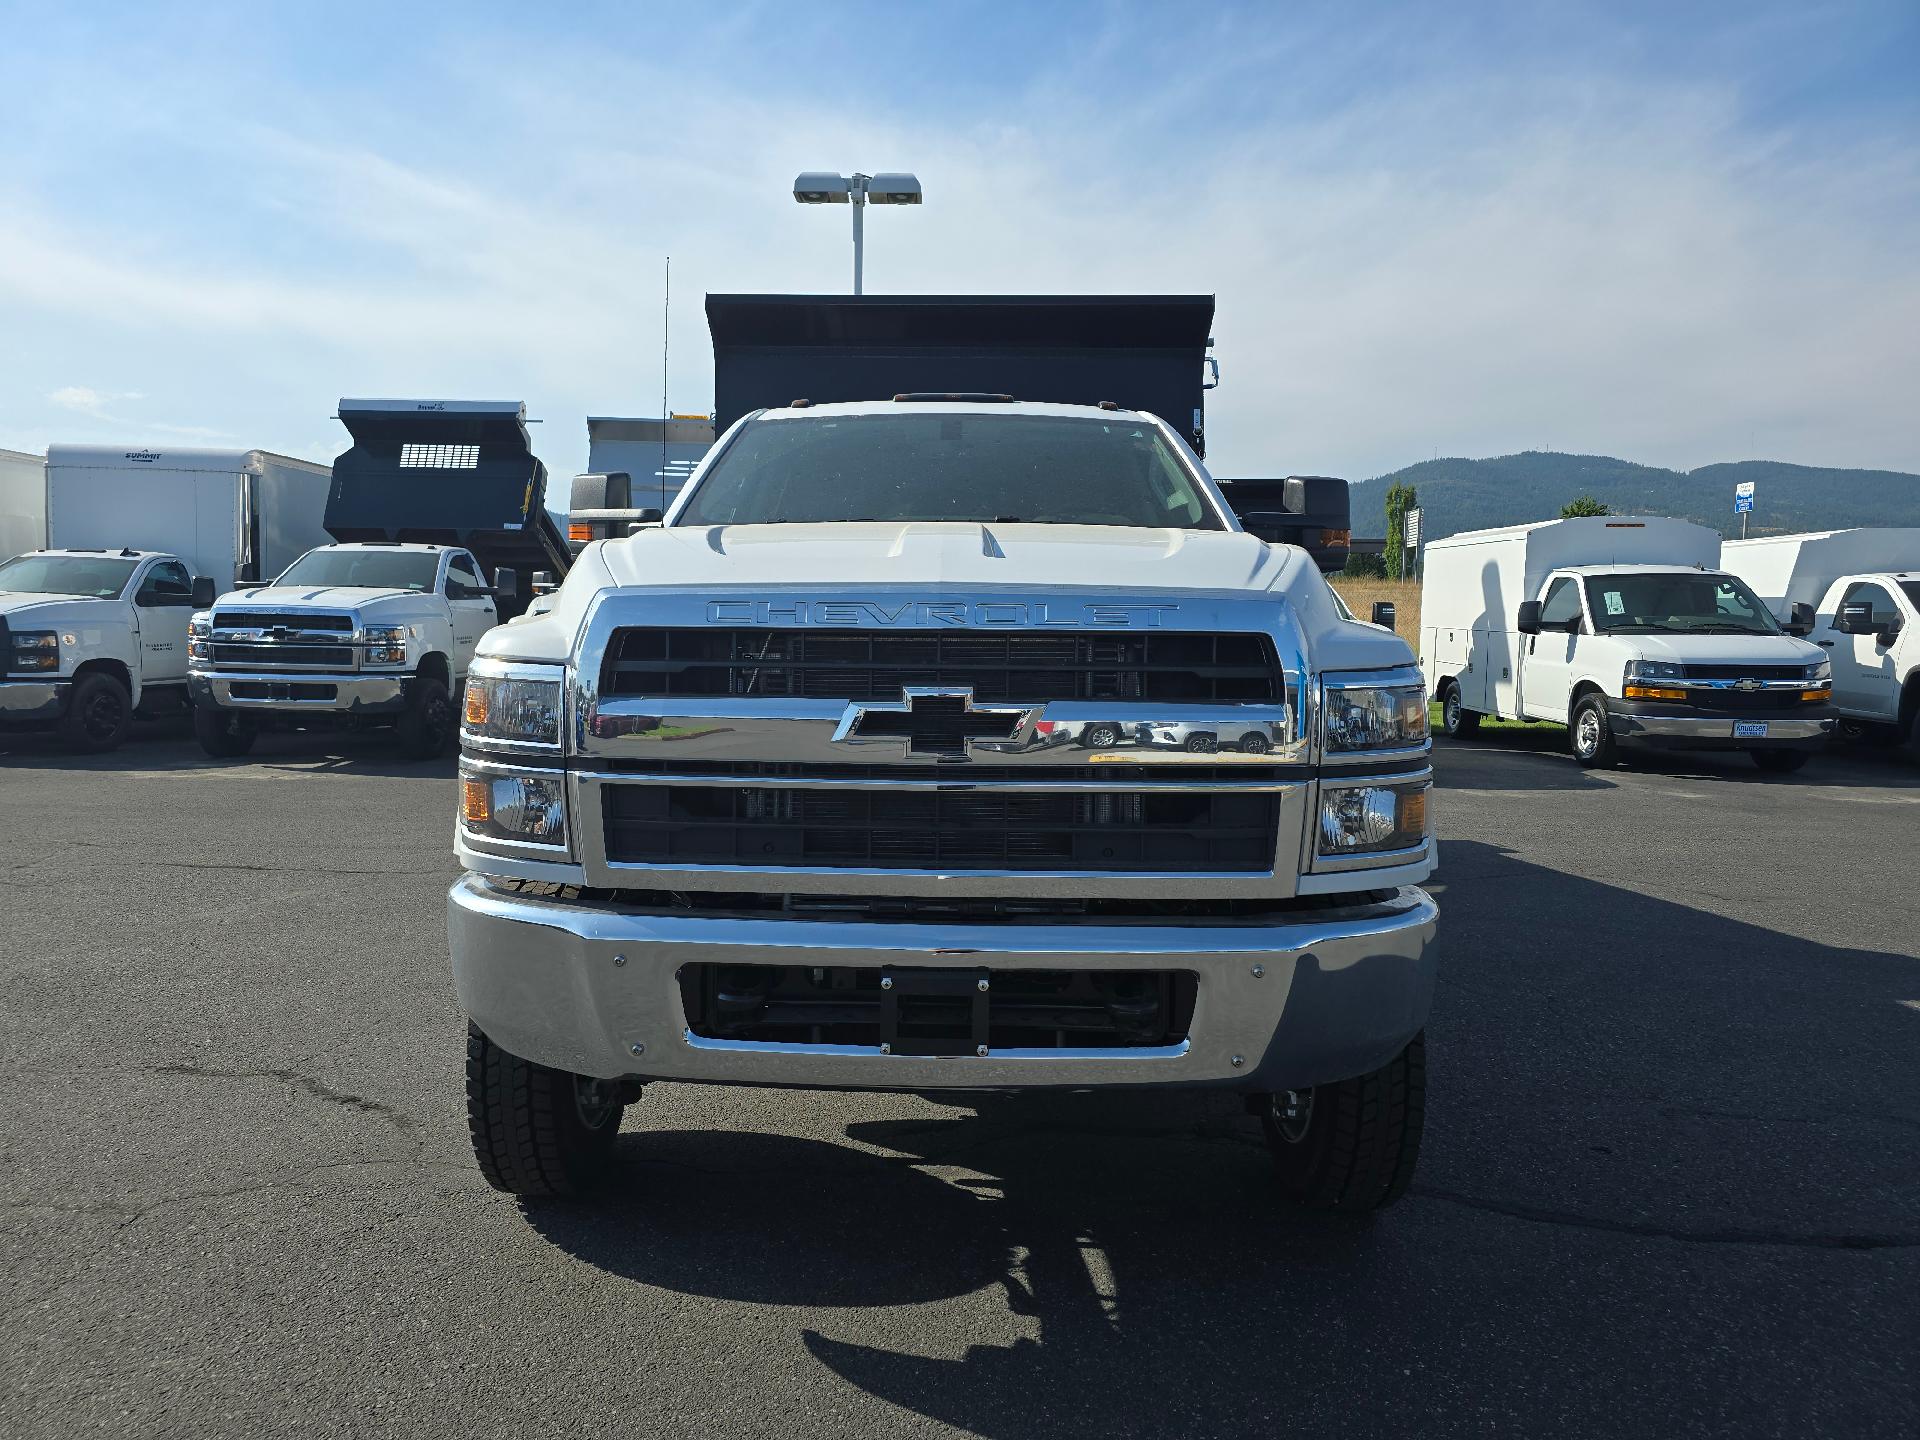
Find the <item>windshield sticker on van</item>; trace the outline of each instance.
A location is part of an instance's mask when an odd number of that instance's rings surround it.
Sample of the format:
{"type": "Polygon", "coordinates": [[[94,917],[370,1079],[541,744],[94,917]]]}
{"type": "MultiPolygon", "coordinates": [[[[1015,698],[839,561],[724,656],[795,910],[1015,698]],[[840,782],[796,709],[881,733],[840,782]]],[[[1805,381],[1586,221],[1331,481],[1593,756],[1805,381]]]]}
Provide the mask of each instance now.
{"type": "Polygon", "coordinates": [[[1619,616],[1625,614],[1625,608],[1621,591],[1604,591],[1603,596],[1606,610],[1609,615],[1619,616]]]}

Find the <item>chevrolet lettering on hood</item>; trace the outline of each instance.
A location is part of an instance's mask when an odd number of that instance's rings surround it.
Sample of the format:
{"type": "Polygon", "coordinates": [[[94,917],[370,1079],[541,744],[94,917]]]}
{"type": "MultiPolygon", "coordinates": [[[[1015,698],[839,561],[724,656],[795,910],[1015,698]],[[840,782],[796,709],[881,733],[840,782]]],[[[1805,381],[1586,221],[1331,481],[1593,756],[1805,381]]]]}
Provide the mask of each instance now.
{"type": "Polygon", "coordinates": [[[707,622],[718,625],[821,626],[846,627],[875,626],[925,627],[944,626],[1087,628],[1159,628],[1179,607],[1165,604],[1079,603],[1052,601],[990,601],[760,600],[734,599],[708,601],[707,622]]]}

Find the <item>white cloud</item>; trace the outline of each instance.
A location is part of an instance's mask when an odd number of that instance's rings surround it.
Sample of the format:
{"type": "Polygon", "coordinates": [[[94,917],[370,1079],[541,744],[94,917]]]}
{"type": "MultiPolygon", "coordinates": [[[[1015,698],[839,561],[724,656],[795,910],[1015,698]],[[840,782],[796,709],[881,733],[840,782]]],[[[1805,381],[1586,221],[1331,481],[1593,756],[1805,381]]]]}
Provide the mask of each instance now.
{"type": "Polygon", "coordinates": [[[108,398],[92,388],[77,386],[66,386],[50,392],[47,397],[48,401],[59,408],[97,417],[102,417],[108,398]]]}

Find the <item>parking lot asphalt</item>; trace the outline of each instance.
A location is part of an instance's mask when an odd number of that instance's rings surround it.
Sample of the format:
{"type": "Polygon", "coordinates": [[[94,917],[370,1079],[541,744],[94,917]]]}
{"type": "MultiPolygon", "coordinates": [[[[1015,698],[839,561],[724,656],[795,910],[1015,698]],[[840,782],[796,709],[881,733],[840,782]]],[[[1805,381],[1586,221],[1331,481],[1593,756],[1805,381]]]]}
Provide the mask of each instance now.
{"type": "Polygon", "coordinates": [[[1372,1224],[1336,1223],[1283,1208],[1255,1130],[1230,1098],[1188,1095],[935,1099],[654,1085],[627,1115],[618,1187],[594,1204],[531,1213],[486,1187],[471,1164],[461,1105],[462,1024],[447,971],[443,894],[451,878],[452,763],[408,765],[375,742],[270,736],[245,763],[209,763],[178,727],[143,731],[118,755],[74,759],[35,739],[0,744],[0,1068],[1,1431],[9,1435],[1302,1435],[1911,1436],[1920,1431],[1920,934],[1920,770],[1879,754],[1826,756],[1795,777],[1762,776],[1738,756],[1589,774],[1559,754],[1557,731],[1439,743],[1443,976],[1430,1028],[1430,1120],[1414,1195],[1372,1224]]]}

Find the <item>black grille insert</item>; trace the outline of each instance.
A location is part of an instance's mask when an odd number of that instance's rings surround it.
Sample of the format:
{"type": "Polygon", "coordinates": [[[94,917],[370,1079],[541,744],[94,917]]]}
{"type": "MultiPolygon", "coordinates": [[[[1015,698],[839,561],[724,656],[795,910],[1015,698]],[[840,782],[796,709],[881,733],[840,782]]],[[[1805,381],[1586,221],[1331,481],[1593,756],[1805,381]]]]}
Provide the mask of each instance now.
{"type": "Polygon", "coordinates": [[[355,628],[351,615],[318,614],[304,611],[285,612],[221,611],[216,613],[213,624],[218,628],[272,629],[277,627],[305,631],[331,631],[350,632],[355,628]]]}
{"type": "Polygon", "coordinates": [[[629,628],[616,631],[607,653],[602,693],[614,697],[739,697],[898,700],[904,686],[969,688],[977,701],[1096,700],[1123,702],[1279,703],[1285,696],[1271,640],[1262,634],[1181,632],[1073,633],[963,629],[907,632],[851,629],[629,628]]]}
{"type": "Polygon", "coordinates": [[[1274,792],[915,790],[609,784],[602,791],[607,857],[613,863],[900,869],[1123,872],[1266,872],[1274,861],[1278,798],[1274,792]]]}
{"type": "Polygon", "coordinates": [[[1784,664],[1742,665],[1687,664],[1682,667],[1686,679],[1705,680],[1736,681],[1744,677],[1759,680],[1802,680],[1807,669],[1804,665],[1784,664]]]}
{"type": "Polygon", "coordinates": [[[1173,1045],[1188,1037],[1197,985],[1192,972],[1112,970],[1081,971],[724,965],[693,962],[680,968],[679,978],[690,1031],[703,1038],[776,1044],[887,1045],[892,1054],[969,1055],[1003,1049],[1149,1048],[1173,1045]]]}
{"type": "Polygon", "coordinates": [[[293,643],[265,644],[217,642],[213,646],[214,664],[248,665],[264,668],[307,667],[328,667],[351,668],[354,662],[354,648],[344,645],[306,644],[293,643]]]}

